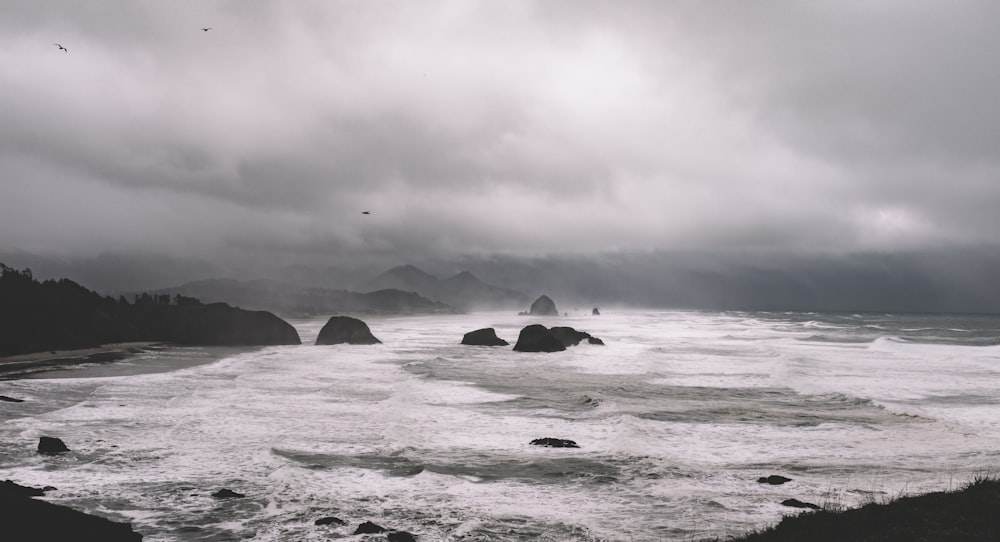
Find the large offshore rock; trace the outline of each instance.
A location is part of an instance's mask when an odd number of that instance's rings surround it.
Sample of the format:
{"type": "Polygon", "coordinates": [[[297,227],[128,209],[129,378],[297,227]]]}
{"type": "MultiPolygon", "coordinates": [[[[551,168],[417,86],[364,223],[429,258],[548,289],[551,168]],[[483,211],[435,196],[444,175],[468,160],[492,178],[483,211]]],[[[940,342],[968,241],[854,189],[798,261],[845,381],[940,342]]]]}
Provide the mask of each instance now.
{"type": "Polygon", "coordinates": [[[542,295],[534,301],[531,306],[528,314],[532,316],[558,316],[559,313],[553,300],[546,295],[542,295]]]}
{"type": "Polygon", "coordinates": [[[501,339],[497,336],[494,328],[483,328],[464,334],[461,344],[466,345],[489,346],[506,346],[510,344],[505,340],[501,339]]]}
{"type": "Polygon", "coordinates": [[[346,316],[332,316],[321,330],[316,341],[315,345],[354,344],[368,345],[373,344],[378,344],[382,342],[374,336],[366,323],[358,319],[346,316]]]}
{"type": "Polygon", "coordinates": [[[556,352],[565,350],[566,346],[545,326],[538,324],[533,324],[523,328],[513,349],[516,351],[527,352],[556,352]]]}

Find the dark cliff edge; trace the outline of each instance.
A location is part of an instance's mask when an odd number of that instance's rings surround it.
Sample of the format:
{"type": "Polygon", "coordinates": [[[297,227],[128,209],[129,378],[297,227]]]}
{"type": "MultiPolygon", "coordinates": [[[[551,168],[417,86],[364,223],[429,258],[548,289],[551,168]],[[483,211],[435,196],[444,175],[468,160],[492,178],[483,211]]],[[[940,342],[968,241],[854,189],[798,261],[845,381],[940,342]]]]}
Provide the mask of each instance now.
{"type": "Polygon", "coordinates": [[[165,342],[186,345],[255,346],[287,344],[300,344],[300,339],[293,326],[269,312],[244,310],[221,303],[203,304],[198,299],[176,296],[143,294],[135,296],[131,302],[123,297],[116,299],[101,296],[68,279],[40,281],[34,279],[29,270],[19,271],[0,264],[0,356],[5,356],[55,350],[87,348],[104,344],[142,341],[165,342]]]}

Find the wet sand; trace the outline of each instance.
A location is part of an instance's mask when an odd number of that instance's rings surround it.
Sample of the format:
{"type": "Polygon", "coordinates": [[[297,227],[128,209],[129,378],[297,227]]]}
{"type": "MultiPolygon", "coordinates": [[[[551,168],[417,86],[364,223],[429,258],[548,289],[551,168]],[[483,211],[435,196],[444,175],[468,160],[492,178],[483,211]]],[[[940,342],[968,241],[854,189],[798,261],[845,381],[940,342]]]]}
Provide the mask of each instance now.
{"type": "Polygon", "coordinates": [[[48,351],[0,357],[0,379],[22,378],[26,375],[84,364],[107,363],[118,361],[164,347],[161,343],[149,342],[127,342],[102,345],[97,347],[81,349],[48,351]]]}

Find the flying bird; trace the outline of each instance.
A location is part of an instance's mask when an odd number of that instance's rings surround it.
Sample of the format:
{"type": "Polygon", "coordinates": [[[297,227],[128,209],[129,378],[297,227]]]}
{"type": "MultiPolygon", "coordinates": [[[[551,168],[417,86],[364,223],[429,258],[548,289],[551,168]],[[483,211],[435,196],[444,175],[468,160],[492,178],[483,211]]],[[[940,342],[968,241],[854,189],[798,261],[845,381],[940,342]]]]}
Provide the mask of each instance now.
{"type": "Polygon", "coordinates": [[[68,49],[67,49],[63,46],[61,44],[55,43],[54,45],[58,47],[61,51],[66,52],[68,52],[68,49]]]}
{"type": "Polygon", "coordinates": [[[370,211],[362,211],[362,214],[365,215],[369,215],[371,214],[370,211]]]}
{"type": "Polygon", "coordinates": [[[212,29],[212,27],[205,27],[200,29],[203,31],[206,32],[212,29]]]}

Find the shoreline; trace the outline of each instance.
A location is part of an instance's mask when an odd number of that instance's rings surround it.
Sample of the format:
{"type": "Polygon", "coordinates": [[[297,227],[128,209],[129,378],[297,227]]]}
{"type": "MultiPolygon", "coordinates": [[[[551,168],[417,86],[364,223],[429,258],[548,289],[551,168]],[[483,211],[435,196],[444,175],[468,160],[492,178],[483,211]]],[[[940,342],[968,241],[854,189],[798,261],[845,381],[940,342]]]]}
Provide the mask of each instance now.
{"type": "Polygon", "coordinates": [[[134,355],[153,350],[165,344],[160,342],[124,342],[122,343],[111,343],[88,348],[46,351],[0,357],[0,380],[7,380],[16,379],[24,375],[53,370],[62,369],[78,365],[97,363],[109,363],[122,360],[134,355]]]}

